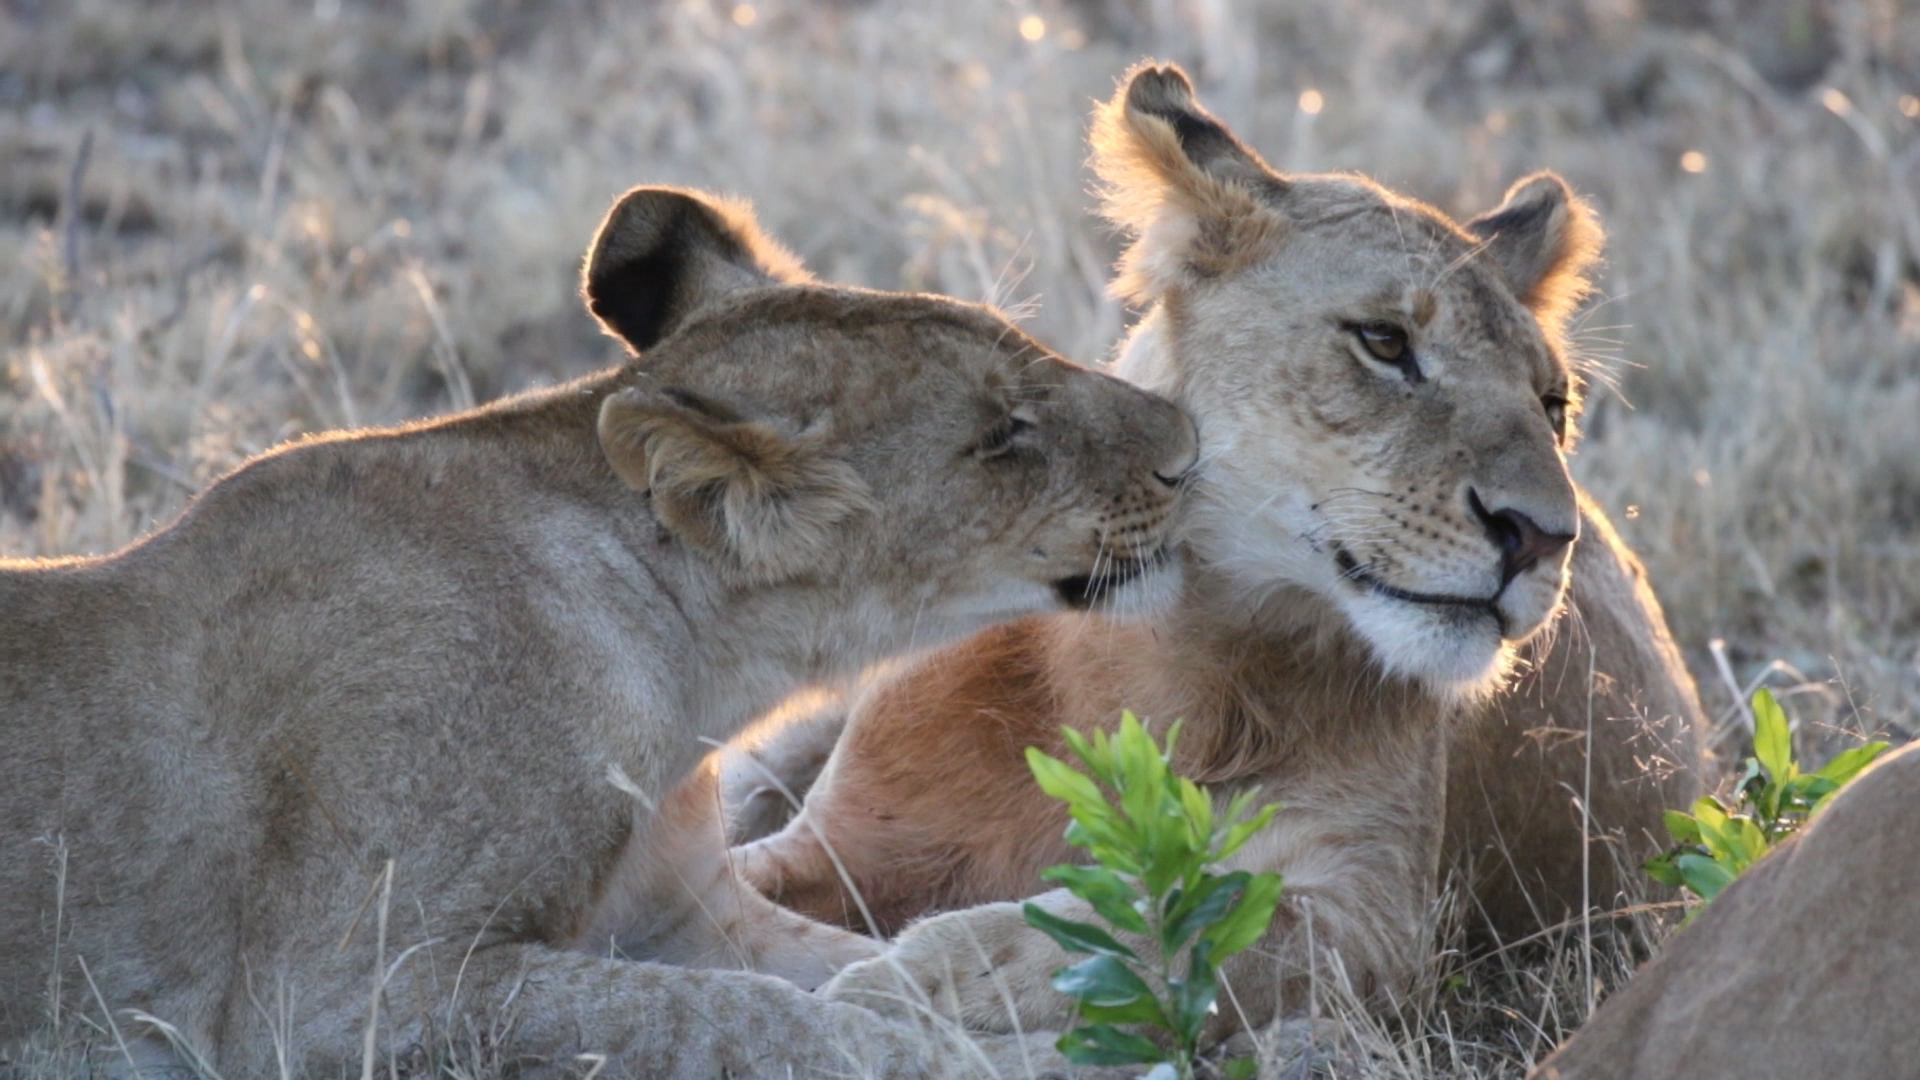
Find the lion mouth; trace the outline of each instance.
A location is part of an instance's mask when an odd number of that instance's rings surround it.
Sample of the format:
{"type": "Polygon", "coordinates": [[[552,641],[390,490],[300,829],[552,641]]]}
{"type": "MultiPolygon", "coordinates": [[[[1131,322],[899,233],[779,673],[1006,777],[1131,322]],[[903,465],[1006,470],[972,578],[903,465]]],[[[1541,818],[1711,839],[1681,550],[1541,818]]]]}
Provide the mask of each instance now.
{"type": "Polygon", "coordinates": [[[1115,591],[1167,562],[1170,557],[1169,549],[1162,547],[1146,557],[1137,559],[1108,559],[1093,573],[1062,578],[1052,583],[1054,591],[1068,607],[1077,610],[1088,610],[1115,591]]]}
{"type": "Polygon", "coordinates": [[[1401,602],[1429,606],[1451,608],[1474,614],[1483,614],[1493,619],[1503,640],[1507,635],[1507,619],[1497,606],[1498,593],[1492,597],[1476,597],[1418,592],[1392,585],[1374,576],[1343,548],[1336,548],[1335,560],[1344,578],[1363,590],[1401,602]]]}

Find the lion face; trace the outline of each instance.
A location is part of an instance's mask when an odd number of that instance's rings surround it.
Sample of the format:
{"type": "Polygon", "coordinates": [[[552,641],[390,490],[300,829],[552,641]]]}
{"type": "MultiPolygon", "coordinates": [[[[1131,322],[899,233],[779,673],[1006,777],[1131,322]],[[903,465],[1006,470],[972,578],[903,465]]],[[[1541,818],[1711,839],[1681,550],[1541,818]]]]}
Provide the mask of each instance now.
{"type": "Polygon", "coordinates": [[[1497,685],[1514,644],[1545,627],[1560,604],[1580,515],[1563,457],[1579,389],[1557,343],[1560,322],[1579,295],[1599,234],[1588,212],[1555,176],[1543,174],[1517,184],[1500,208],[1463,226],[1358,177],[1276,175],[1193,101],[1188,83],[1175,71],[1148,68],[1096,121],[1096,166],[1109,184],[1108,212],[1139,235],[1124,261],[1123,290],[1158,305],[1132,341],[1121,374],[1181,399],[1201,425],[1202,461],[1194,486],[1189,538],[1196,560],[1276,618],[1334,617],[1365,640],[1383,667],[1453,696],[1497,685]]]}
{"type": "Polygon", "coordinates": [[[1118,379],[1067,363],[986,308],[932,296],[883,293],[814,284],[737,209],[681,192],[641,188],[614,209],[589,255],[584,291],[596,316],[637,351],[638,382],[608,398],[600,419],[601,445],[618,472],[649,497],[664,526],[718,563],[739,587],[822,586],[860,601],[875,635],[893,635],[904,611],[926,645],[1006,618],[1063,608],[1148,606],[1177,592],[1177,570],[1165,549],[1182,481],[1198,454],[1192,423],[1175,405],[1118,379]]]}

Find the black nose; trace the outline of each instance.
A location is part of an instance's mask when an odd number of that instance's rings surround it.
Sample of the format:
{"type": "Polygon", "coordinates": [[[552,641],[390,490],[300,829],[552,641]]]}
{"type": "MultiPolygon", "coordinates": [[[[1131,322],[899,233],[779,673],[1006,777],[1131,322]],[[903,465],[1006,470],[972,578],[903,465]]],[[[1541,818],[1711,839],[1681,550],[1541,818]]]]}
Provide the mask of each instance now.
{"type": "Polygon", "coordinates": [[[1530,516],[1511,508],[1489,511],[1474,490],[1468,489],[1469,505],[1491,540],[1500,549],[1502,560],[1502,590],[1515,577],[1537,565],[1540,561],[1556,557],[1576,539],[1575,535],[1545,532],[1530,516]]]}

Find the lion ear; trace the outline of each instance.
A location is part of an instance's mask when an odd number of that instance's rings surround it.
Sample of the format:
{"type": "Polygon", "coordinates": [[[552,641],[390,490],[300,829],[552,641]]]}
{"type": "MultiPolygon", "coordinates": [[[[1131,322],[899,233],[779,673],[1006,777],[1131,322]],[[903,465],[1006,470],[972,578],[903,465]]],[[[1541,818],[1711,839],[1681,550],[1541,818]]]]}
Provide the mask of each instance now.
{"type": "Polygon", "coordinates": [[[1486,253],[1492,258],[1518,299],[1533,311],[1544,327],[1556,333],[1590,288],[1588,274],[1598,258],[1605,238],[1594,211],[1555,173],[1541,172],[1520,180],[1509,189],[1499,207],[1470,221],[1465,228],[1484,242],[1486,253]]]}
{"type": "Polygon", "coordinates": [[[1158,299],[1169,290],[1235,270],[1271,255],[1288,230],[1288,220],[1277,205],[1290,186],[1196,101],[1192,84],[1177,65],[1136,65],[1113,98],[1096,109],[1092,134],[1092,165],[1101,182],[1102,214],[1134,237],[1122,259],[1114,290],[1122,298],[1144,303],[1158,299]]]}
{"type": "Polygon", "coordinates": [[[656,517],[689,545],[751,582],[762,583],[786,580],[812,572],[829,561],[841,524],[875,507],[867,486],[850,464],[833,457],[817,435],[790,435],[772,423],[749,416],[726,404],[681,390],[633,386],[610,395],[600,408],[598,438],[608,462],[630,487],[649,492],[656,517]]]}
{"type": "Polygon", "coordinates": [[[699,309],[737,290],[784,282],[798,283],[810,280],[797,259],[761,233],[747,205],[670,187],[639,187],[626,192],[609,211],[589,249],[582,273],[582,294],[588,308],[608,333],[623,340],[637,353],[653,346],[699,309]]]}

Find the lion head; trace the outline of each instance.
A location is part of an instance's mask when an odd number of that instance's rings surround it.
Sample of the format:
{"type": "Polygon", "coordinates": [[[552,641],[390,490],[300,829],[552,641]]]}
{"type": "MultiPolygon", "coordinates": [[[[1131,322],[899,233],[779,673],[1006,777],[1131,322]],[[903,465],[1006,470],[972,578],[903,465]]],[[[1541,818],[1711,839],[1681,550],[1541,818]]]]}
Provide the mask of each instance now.
{"type": "Polygon", "coordinates": [[[1256,619],[1352,628],[1383,667],[1450,697],[1483,692],[1499,684],[1516,644],[1546,627],[1561,604],[1580,516],[1564,459],[1580,394],[1562,339],[1564,321],[1584,292],[1602,237],[1593,214],[1558,177],[1544,172],[1516,183],[1499,207],[1464,224],[1356,175],[1278,175],[1198,103],[1179,69],[1144,65],[1095,117],[1093,165],[1104,183],[1104,213],[1131,235],[1116,288],[1125,299],[1152,305],[1118,362],[1122,376],[1183,401],[1199,423],[1203,451],[1187,525],[1192,553],[1228,596],[1245,599],[1256,619]]]}
{"type": "Polygon", "coordinates": [[[608,397],[599,415],[600,444],[617,473],[649,497],[662,525],[717,563],[737,586],[820,584],[869,613],[876,634],[896,611],[912,615],[914,636],[924,645],[1024,613],[1169,597],[1179,586],[1165,547],[1182,480],[1197,455],[1192,424],[1173,404],[1118,379],[1068,363],[987,308],[938,297],[817,284],[734,203],[676,189],[642,187],[625,195],[609,214],[587,256],[582,292],[605,329],[634,349],[636,383],[608,397]]]}

